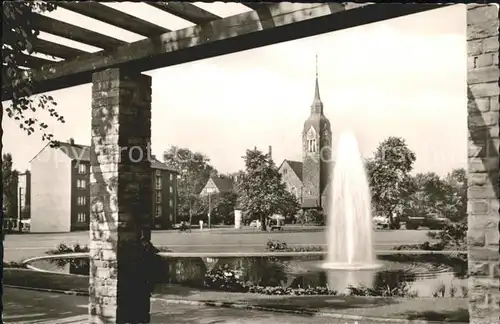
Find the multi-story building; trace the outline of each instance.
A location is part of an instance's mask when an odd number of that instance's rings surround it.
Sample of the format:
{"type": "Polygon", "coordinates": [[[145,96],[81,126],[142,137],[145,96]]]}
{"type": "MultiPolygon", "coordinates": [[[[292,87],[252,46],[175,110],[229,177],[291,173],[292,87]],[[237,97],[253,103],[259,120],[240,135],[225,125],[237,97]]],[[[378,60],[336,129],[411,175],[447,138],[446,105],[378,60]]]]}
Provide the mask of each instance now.
{"type": "Polygon", "coordinates": [[[178,172],[172,168],[161,162],[156,159],[155,156],[152,156],[151,166],[153,174],[153,228],[162,229],[171,228],[177,221],[177,199],[178,195],[177,188],[177,180],[178,172]]]}
{"type": "MultiPolygon", "coordinates": [[[[67,143],[62,142],[55,148],[45,147],[30,161],[31,169],[31,232],[65,232],[89,229],[90,217],[90,146],[75,144],[71,138],[67,143]]],[[[176,210],[177,206],[176,172],[154,158],[151,163],[154,181],[161,177],[160,189],[154,190],[152,223],[157,228],[167,228],[175,222],[177,214],[176,210]]],[[[153,188],[157,188],[156,183],[153,188]]]]}

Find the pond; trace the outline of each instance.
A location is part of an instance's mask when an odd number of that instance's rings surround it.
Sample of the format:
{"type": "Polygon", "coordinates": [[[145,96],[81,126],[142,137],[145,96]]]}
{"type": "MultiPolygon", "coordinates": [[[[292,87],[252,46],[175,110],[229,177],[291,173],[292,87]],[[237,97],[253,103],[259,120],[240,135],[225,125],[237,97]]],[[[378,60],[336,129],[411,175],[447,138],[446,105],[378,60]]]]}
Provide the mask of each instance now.
{"type": "MultiPolygon", "coordinates": [[[[240,292],[249,292],[273,295],[338,295],[416,297],[467,297],[467,262],[464,257],[436,255],[394,255],[377,256],[381,267],[375,270],[325,270],[320,268],[321,256],[226,257],[213,258],[203,257],[161,257],[162,262],[156,271],[159,283],[173,283],[204,289],[240,292]]],[[[34,261],[30,265],[42,270],[85,275],[89,274],[88,257],[70,261],[65,259],[34,261]]]]}

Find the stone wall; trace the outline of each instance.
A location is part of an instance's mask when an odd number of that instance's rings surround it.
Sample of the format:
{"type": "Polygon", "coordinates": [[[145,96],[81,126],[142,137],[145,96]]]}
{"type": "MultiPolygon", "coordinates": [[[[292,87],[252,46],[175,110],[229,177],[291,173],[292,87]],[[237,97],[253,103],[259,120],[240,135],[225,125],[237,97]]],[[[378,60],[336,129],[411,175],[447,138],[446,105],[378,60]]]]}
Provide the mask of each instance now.
{"type": "Polygon", "coordinates": [[[152,176],[148,151],[151,137],[151,77],[139,74],[133,74],[117,69],[109,69],[93,74],[92,103],[91,183],[90,228],[90,299],[89,303],[90,323],[149,323],[150,293],[147,281],[147,269],[144,265],[145,254],[144,247],[150,240],[152,217],[152,176]]]}
{"type": "Polygon", "coordinates": [[[469,302],[470,324],[500,323],[500,296],[499,285],[500,281],[499,226],[499,122],[499,31],[499,14],[498,5],[467,5],[468,80],[468,126],[469,130],[468,147],[468,252],[470,277],[469,282],[469,302]]]}

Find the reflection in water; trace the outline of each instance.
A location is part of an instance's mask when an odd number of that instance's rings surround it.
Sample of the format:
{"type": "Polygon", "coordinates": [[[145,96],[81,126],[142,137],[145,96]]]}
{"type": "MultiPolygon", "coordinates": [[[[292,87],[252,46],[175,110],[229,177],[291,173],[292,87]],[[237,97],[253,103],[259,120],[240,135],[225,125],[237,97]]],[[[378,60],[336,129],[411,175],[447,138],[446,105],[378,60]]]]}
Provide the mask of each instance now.
{"type": "Polygon", "coordinates": [[[365,287],[371,289],[375,289],[375,280],[376,272],[372,270],[330,270],[326,272],[327,277],[327,281],[329,289],[330,289],[346,294],[350,291],[349,287],[365,287]]]}
{"type": "MultiPolygon", "coordinates": [[[[201,288],[207,286],[207,278],[212,277],[215,281],[222,282],[234,288],[232,291],[236,291],[243,285],[271,287],[280,287],[288,289],[324,287],[342,293],[348,293],[352,295],[395,296],[406,296],[413,291],[421,297],[433,297],[438,289],[445,289],[445,296],[462,296],[466,294],[467,279],[462,277],[460,273],[456,273],[449,267],[424,262],[423,256],[418,256],[418,262],[412,262],[410,258],[406,257],[405,262],[394,262],[384,261],[384,270],[324,270],[317,267],[321,264],[321,256],[313,257],[286,257],[214,258],[210,260],[203,258],[171,258],[167,260],[168,265],[165,271],[165,282],[176,283],[201,288]],[[216,273],[220,278],[213,278],[216,273]]],[[[35,261],[31,265],[43,270],[77,274],[88,274],[88,259],[79,258],[70,264],[68,260],[48,261],[35,261]]],[[[466,266],[466,259],[463,263],[458,269],[466,266]]]]}

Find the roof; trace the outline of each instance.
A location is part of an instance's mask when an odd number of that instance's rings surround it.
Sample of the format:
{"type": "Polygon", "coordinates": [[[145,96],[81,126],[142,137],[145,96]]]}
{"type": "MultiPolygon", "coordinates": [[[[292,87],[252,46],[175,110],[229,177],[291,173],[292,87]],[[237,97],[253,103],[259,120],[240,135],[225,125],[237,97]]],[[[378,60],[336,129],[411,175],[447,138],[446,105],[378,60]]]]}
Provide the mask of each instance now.
{"type": "Polygon", "coordinates": [[[228,192],[233,190],[234,184],[233,180],[231,178],[225,177],[212,177],[211,179],[220,192],[228,192]]]}
{"type": "Polygon", "coordinates": [[[90,146],[71,143],[63,142],[58,142],[58,146],[59,147],[55,148],[60,150],[64,153],[72,160],[86,161],[90,162],[90,146]]]}
{"type": "Polygon", "coordinates": [[[154,157],[152,157],[151,164],[151,168],[156,169],[164,170],[169,171],[175,173],[179,173],[179,171],[174,168],[170,166],[165,163],[163,163],[154,157]]]}
{"type": "Polygon", "coordinates": [[[302,175],[303,163],[298,161],[286,160],[286,159],[282,162],[289,164],[291,168],[300,180],[302,181],[302,175]]]}
{"type": "Polygon", "coordinates": [[[321,207],[316,199],[304,199],[302,203],[302,208],[316,208],[321,207]]]}

